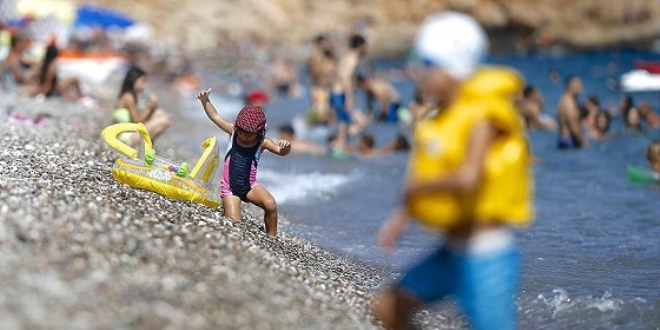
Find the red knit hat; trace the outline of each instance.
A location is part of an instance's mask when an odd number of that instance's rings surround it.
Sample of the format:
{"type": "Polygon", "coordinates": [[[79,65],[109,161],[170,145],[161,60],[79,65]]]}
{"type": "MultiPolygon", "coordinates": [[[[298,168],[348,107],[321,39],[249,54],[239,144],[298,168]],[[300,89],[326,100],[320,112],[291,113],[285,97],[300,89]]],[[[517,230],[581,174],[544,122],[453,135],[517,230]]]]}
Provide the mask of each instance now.
{"type": "Polygon", "coordinates": [[[258,133],[263,130],[266,126],[266,118],[264,113],[260,107],[252,105],[247,105],[242,108],[238,115],[235,123],[236,127],[246,132],[251,133],[258,133]]]}

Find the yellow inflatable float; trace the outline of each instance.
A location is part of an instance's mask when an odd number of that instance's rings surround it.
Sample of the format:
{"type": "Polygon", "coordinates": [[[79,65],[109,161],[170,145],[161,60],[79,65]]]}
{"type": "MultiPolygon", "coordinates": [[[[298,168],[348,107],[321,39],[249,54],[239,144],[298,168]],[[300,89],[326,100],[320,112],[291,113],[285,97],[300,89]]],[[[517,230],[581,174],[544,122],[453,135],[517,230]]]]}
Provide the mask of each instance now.
{"type": "Polygon", "coordinates": [[[112,175],[118,181],[133,187],[152,191],[172,199],[186,200],[202,204],[212,208],[218,207],[221,201],[218,188],[212,184],[217,172],[219,160],[219,150],[214,136],[204,141],[202,145],[204,151],[190,172],[187,163],[176,164],[172,161],[158,156],[153,148],[151,138],[143,123],[119,123],[106,127],[102,132],[102,136],[108,145],[126,156],[118,158],[113,166],[112,175]],[[140,142],[141,146],[138,150],[119,140],[116,136],[128,132],[138,132],[141,137],[140,142]]]}

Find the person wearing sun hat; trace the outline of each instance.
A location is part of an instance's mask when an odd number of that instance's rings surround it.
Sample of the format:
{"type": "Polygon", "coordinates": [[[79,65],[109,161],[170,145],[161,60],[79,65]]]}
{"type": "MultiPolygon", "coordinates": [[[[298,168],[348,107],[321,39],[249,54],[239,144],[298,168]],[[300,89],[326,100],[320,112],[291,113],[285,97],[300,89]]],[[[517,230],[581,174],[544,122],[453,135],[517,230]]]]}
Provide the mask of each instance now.
{"type": "Polygon", "coordinates": [[[481,26],[469,15],[453,12],[444,12],[430,17],[422,24],[415,38],[411,72],[424,95],[433,99],[438,109],[437,113],[420,121],[414,130],[413,149],[403,191],[403,204],[383,225],[379,233],[378,242],[386,251],[393,248],[411,218],[442,233],[444,237],[439,247],[410,268],[400,279],[376,298],[373,305],[373,313],[389,329],[409,329],[412,314],[420,308],[446,298],[453,298],[475,329],[516,329],[516,309],[514,301],[518,278],[519,256],[517,245],[509,227],[527,225],[532,219],[532,203],[531,178],[528,165],[528,152],[524,130],[517,114],[514,101],[525,85],[519,74],[509,68],[481,66],[489,48],[487,37],[481,26]]]}
{"type": "Polygon", "coordinates": [[[207,89],[197,95],[207,116],[222,130],[231,136],[225,153],[223,173],[220,190],[223,205],[224,215],[236,221],[242,221],[241,202],[249,202],[263,209],[264,215],[265,231],[271,236],[276,236],[278,219],[276,202],[272,195],[257,182],[257,169],[261,155],[265,149],[282,157],[290,153],[291,147],[290,142],[282,139],[275,142],[265,137],[267,121],[263,110],[258,106],[249,104],[242,108],[238,114],[234,124],[220,116],[209,99],[211,89],[207,89]]]}

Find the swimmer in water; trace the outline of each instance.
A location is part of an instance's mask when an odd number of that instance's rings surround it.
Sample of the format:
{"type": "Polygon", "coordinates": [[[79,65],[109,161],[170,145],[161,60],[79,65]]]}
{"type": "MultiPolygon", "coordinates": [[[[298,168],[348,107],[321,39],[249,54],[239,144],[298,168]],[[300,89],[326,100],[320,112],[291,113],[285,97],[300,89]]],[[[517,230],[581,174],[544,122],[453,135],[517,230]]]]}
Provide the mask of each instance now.
{"type": "Polygon", "coordinates": [[[373,115],[373,101],[377,102],[379,111],[377,117],[379,121],[385,121],[393,123],[397,121],[397,112],[400,106],[400,96],[392,84],[388,81],[384,79],[369,76],[365,74],[358,74],[356,77],[356,87],[364,91],[366,95],[367,103],[367,115],[373,115]]]}
{"type": "Polygon", "coordinates": [[[655,172],[660,174],[660,141],[655,140],[650,143],[647,149],[647,153],[646,154],[649,164],[653,169],[655,172]]]}
{"type": "Polygon", "coordinates": [[[290,142],[291,146],[291,154],[306,154],[315,155],[319,156],[326,155],[328,151],[325,147],[312,142],[297,138],[293,126],[288,124],[279,126],[278,139],[282,140],[286,140],[290,142]]]}
{"type": "Polygon", "coordinates": [[[558,149],[577,149],[582,148],[587,144],[581,130],[578,104],[576,100],[578,95],[582,92],[582,82],[580,78],[576,76],[569,76],[566,81],[565,92],[560,99],[557,112],[559,128],[558,149]]]}

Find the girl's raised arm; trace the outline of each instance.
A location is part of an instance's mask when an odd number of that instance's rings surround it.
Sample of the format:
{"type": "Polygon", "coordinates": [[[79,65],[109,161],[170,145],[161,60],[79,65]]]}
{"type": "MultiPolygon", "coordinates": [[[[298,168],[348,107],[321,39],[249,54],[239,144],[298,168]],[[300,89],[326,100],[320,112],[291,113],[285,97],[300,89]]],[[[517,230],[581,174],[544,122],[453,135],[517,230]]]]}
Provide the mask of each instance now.
{"type": "Polygon", "coordinates": [[[210,101],[209,96],[211,92],[211,88],[201,92],[196,96],[200,101],[205,112],[211,121],[215,123],[217,126],[228,134],[231,135],[233,131],[233,124],[222,117],[217,113],[217,111],[210,101]]]}

